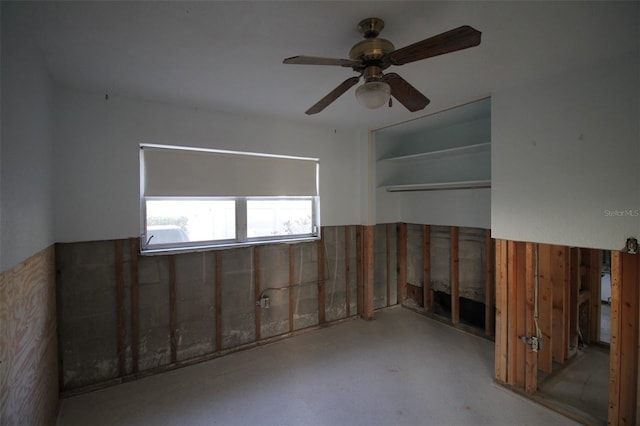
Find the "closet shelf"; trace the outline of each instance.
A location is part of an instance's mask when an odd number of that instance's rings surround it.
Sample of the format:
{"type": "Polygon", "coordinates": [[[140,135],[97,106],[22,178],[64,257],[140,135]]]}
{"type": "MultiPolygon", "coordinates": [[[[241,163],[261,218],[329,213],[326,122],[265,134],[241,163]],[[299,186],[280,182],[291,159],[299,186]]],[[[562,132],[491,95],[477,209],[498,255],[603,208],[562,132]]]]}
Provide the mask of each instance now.
{"type": "Polygon", "coordinates": [[[381,162],[393,162],[417,160],[436,159],[457,155],[478,153],[488,151],[491,146],[491,142],[485,142],[487,143],[482,143],[458,147],[426,152],[384,158],[379,160],[381,162]]]}
{"type": "Polygon", "coordinates": [[[486,180],[459,181],[455,182],[443,182],[435,183],[415,184],[393,185],[384,187],[387,192],[397,192],[420,191],[449,190],[466,189],[487,188],[491,188],[491,179],[486,180]]]}

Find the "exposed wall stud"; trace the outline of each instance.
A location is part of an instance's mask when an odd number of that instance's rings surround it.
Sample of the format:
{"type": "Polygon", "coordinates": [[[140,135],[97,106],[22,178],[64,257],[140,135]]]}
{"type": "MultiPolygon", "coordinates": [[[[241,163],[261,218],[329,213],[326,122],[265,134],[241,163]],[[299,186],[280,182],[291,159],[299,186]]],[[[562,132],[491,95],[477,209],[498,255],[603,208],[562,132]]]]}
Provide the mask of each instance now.
{"type": "Polygon", "coordinates": [[[362,226],[363,240],[363,310],[361,314],[362,318],[368,320],[372,320],[374,317],[374,305],[373,301],[374,297],[374,226],[362,226]]]}
{"type": "Polygon", "coordinates": [[[491,237],[491,230],[487,229],[485,232],[485,336],[494,336],[495,319],[494,306],[495,290],[494,267],[495,262],[494,249],[494,243],[491,237]]]}
{"type": "Polygon", "coordinates": [[[350,284],[350,227],[345,225],[344,230],[344,236],[345,240],[344,244],[345,250],[345,293],[346,313],[346,317],[349,317],[351,315],[350,284]]]}
{"type": "Polygon", "coordinates": [[[170,322],[170,352],[171,362],[174,363],[177,361],[177,317],[176,294],[176,272],[175,255],[168,256],[169,266],[169,288],[170,322]]]}
{"type": "Polygon", "coordinates": [[[222,257],[223,255],[221,251],[216,251],[215,254],[215,321],[215,332],[216,350],[218,351],[222,350],[222,257]]]}
{"type": "Polygon", "coordinates": [[[406,288],[407,280],[407,223],[398,223],[397,250],[397,291],[398,303],[402,304],[407,297],[407,292],[406,288]]]}
{"type": "Polygon", "coordinates": [[[294,288],[293,286],[295,282],[295,258],[294,245],[289,245],[289,286],[290,288],[288,292],[289,294],[289,310],[288,314],[289,332],[294,332],[294,310],[295,306],[294,297],[294,288]]]}
{"type": "Polygon", "coordinates": [[[431,248],[430,225],[424,225],[423,228],[423,305],[426,311],[433,312],[433,294],[431,280],[431,248]]]}
{"type": "Polygon", "coordinates": [[[324,248],[325,240],[325,228],[321,227],[321,238],[317,244],[317,260],[318,298],[318,318],[319,324],[326,324],[326,297],[325,274],[325,252],[324,248]]]}
{"type": "Polygon", "coordinates": [[[131,266],[130,273],[131,271],[131,327],[132,339],[131,343],[132,363],[132,371],[134,374],[139,372],[139,313],[138,309],[139,303],[138,272],[139,238],[132,238],[130,246],[131,266]]]}
{"type": "Polygon", "coordinates": [[[254,288],[255,310],[254,318],[255,336],[255,340],[257,341],[261,339],[261,317],[262,311],[260,305],[259,305],[261,289],[260,288],[260,246],[253,246],[253,274],[254,288]]]}
{"type": "Polygon", "coordinates": [[[454,325],[460,322],[459,284],[459,228],[456,226],[452,226],[450,232],[450,263],[451,307],[451,320],[454,325]]]}
{"type": "Polygon", "coordinates": [[[118,358],[119,376],[123,376],[126,375],[125,328],[124,299],[123,248],[123,240],[119,239],[115,241],[116,254],[115,258],[116,266],[116,277],[117,328],[117,348],[118,358]]]}

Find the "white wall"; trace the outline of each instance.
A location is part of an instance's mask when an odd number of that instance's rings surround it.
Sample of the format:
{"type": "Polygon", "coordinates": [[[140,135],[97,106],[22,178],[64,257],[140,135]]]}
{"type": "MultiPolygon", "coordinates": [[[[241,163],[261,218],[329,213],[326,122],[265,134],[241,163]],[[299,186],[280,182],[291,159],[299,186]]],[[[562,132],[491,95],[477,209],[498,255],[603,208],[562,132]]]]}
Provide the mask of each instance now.
{"type": "Polygon", "coordinates": [[[366,150],[366,133],[352,130],[322,128],[304,124],[276,121],[111,96],[106,101],[104,93],[89,93],[58,87],[55,94],[55,129],[56,199],[55,218],[56,242],[111,239],[132,237],[139,235],[139,143],[154,143],[294,155],[320,158],[321,225],[359,224],[365,213],[361,179],[366,175],[359,166],[364,144],[366,150]]]}
{"type": "Polygon", "coordinates": [[[627,237],[638,237],[640,232],[640,133],[639,129],[640,107],[640,54],[637,50],[628,55],[610,59],[604,62],[493,94],[492,99],[492,235],[496,238],[618,250],[622,248],[627,237]],[[617,210],[621,216],[610,213],[617,210]]]}
{"type": "Polygon", "coordinates": [[[52,82],[41,59],[41,53],[32,42],[28,27],[15,10],[14,4],[2,2],[1,61],[2,65],[1,86],[1,117],[2,121],[0,155],[0,263],[1,271],[7,270],[50,245],[54,242],[53,224],[51,114],[52,82]]]}

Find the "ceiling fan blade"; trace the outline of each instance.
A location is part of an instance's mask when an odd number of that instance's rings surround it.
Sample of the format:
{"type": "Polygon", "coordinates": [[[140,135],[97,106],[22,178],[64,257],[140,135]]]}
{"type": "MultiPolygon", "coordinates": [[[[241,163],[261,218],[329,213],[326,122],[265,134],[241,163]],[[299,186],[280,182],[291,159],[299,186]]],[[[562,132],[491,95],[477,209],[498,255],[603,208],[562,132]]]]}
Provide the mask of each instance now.
{"type": "Polygon", "coordinates": [[[470,26],[463,26],[426,39],[396,50],[388,54],[388,58],[392,65],[400,65],[468,48],[479,45],[481,41],[481,33],[470,26]]]}
{"type": "Polygon", "coordinates": [[[340,96],[353,86],[358,83],[360,77],[351,77],[343,82],[337,87],[319,101],[305,112],[308,115],[319,113],[340,96]]]}
{"type": "Polygon", "coordinates": [[[414,112],[423,109],[429,104],[430,100],[427,98],[410,84],[396,73],[389,73],[383,76],[382,80],[391,86],[391,95],[407,108],[409,111],[414,112]]]}
{"type": "Polygon", "coordinates": [[[284,65],[285,64],[316,65],[329,65],[347,67],[359,66],[361,62],[354,61],[347,59],[340,59],[319,57],[305,56],[294,56],[283,60],[284,65]]]}

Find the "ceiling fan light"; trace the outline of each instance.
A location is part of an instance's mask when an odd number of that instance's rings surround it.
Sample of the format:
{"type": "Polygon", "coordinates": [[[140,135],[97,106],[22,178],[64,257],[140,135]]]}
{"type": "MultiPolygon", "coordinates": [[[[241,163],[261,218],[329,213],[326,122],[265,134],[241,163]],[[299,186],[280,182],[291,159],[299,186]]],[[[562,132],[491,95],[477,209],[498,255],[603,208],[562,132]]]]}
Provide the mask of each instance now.
{"type": "Polygon", "coordinates": [[[362,105],[369,109],[376,109],[386,104],[390,97],[391,91],[390,87],[387,83],[379,81],[371,81],[363,84],[356,89],[356,98],[362,105]]]}

